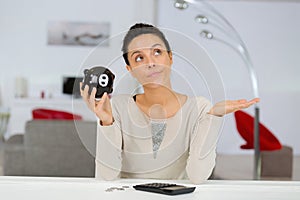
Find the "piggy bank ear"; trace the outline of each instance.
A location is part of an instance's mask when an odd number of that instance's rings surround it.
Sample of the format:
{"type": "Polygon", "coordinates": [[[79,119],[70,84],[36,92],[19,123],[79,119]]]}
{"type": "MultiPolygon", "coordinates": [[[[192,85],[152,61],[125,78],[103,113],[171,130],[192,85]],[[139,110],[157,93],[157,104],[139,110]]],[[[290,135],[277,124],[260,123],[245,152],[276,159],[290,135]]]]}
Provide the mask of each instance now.
{"type": "Polygon", "coordinates": [[[115,76],[109,69],[106,69],[104,73],[106,73],[112,81],[114,80],[115,76]]]}
{"type": "Polygon", "coordinates": [[[115,78],[115,75],[111,72],[112,80],[116,79],[115,78]]]}
{"type": "Polygon", "coordinates": [[[89,69],[85,69],[84,72],[85,76],[87,73],[88,75],[89,69]]]}

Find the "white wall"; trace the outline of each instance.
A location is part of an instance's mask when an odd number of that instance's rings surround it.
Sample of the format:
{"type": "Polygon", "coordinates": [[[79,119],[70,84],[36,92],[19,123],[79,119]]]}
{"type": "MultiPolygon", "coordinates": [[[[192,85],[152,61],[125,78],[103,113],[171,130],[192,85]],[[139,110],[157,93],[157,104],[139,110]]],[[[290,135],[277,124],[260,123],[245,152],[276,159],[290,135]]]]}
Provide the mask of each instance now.
{"type": "MultiPolygon", "coordinates": [[[[11,0],[0,0],[0,81],[0,101],[6,106],[10,106],[14,96],[14,81],[16,77],[23,76],[28,80],[28,92],[30,97],[39,97],[41,91],[45,90],[47,96],[50,92],[55,97],[61,95],[62,75],[82,75],[80,69],[83,67],[89,67],[92,65],[101,64],[105,65],[109,62],[112,55],[117,56],[121,55],[121,47],[122,37],[114,37],[127,29],[137,21],[142,21],[153,22],[154,18],[154,1],[150,0],[146,0],[142,1],[138,0],[112,0],[108,1],[104,0],[53,0],[49,1],[29,0],[25,1],[11,0]],[[95,50],[94,47],[62,46],[51,46],[47,45],[47,23],[51,21],[95,22],[111,22],[111,35],[112,39],[109,47],[100,47],[95,50]]],[[[124,67],[124,62],[118,62],[120,69],[124,67]]]]}
{"type": "MultiPolygon", "coordinates": [[[[262,123],[266,125],[278,138],[282,143],[292,146],[295,154],[300,154],[300,139],[298,126],[300,109],[298,105],[300,101],[300,61],[299,57],[300,47],[300,2],[270,1],[227,1],[209,1],[221,14],[225,16],[238,32],[247,46],[253,62],[259,81],[259,86],[261,101],[259,105],[261,112],[260,118],[262,123]]],[[[193,5],[190,5],[188,9],[180,11],[173,7],[173,1],[160,0],[158,4],[158,24],[160,27],[173,29],[185,34],[193,39],[205,48],[216,64],[219,71],[224,82],[225,91],[228,99],[244,98],[251,99],[253,94],[247,69],[239,56],[227,46],[217,42],[209,41],[203,39],[197,34],[203,29],[212,29],[214,27],[197,24],[194,20],[195,16],[202,12],[193,5]]],[[[253,150],[240,150],[239,146],[244,143],[236,130],[233,115],[227,115],[221,138],[219,139],[218,151],[224,153],[253,153],[253,150]]],[[[190,54],[197,57],[197,51],[191,48],[190,54]]],[[[190,74],[190,80],[199,78],[194,74],[190,74]]],[[[250,108],[245,111],[253,114],[253,108],[250,108]]],[[[223,37],[216,32],[216,36],[223,37]]]]}
{"type": "MultiPolygon", "coordinates": [[[[138,21],[153,22],[156,18],[159,26],[174,29],[179,32],[186,34],[203,45],[216,64],[223,80],[227,98],[252,98],[251,86],[248,73],[238,55],[226,47],[216,43],[213,44],[197,37],[201,26],[194,23],[194,16],[198,11],[194,9],[190,11],[179,11],[173,8],[173,0],[158,0],[157,16],[153,16],[155,0],[114,0],[110,1],[102,0],[78,0],[74,1],[60,0],[45,1],[31,0],[24,1],[10,0],[0,0],[0,87],[1,102],[6,106],[10,106],[13,99],[13,86],[15,77],[22,76],[28,79],[30,96],[39,96],[41,90],[51,91],[56,95],[60,95],[62,75],[77,75],[81,65],[88,67],[94,64],[107,64],[113,55],[121,54],[120,50],[122,37],[117,36],[121,32],[127,30],[129,26],[138,21]],[[47,46],[47,22],[56,20],[98,22],[107,21],[111,22],[111,35],[117,35],[109,48],[98,48],[96,52],[90,47],[47,46]]],[[[212,1],[212,5],[222,13],[238,31],[246,44],[250,53],[259,79],[261,120],[280,140],[283,144],[287,144],[293,147],[296,154],[300,154],[300,141],[297,123],[299,119],[300,81],[298,77],[300,73],[299,44],[300,26],[300,3],[245,1],[212,1]]],[[[250,151],[243,151],[238,148],[243,142],[236,130],[233,115],[227,115],[225,125],[219,142],[218,151],[224,153],[253,153],[250,151]]],[[[117,57],[113,64],[115,69],[120,65],[120,70],[124,69],[122,60],[117,57]]],[[[199,82],[198,76],[190,75],[191,82],[199,82]]],[[[197,56],[197,51],[191,48],[191,56],[197,56]]],[[[253,109],[247,109],[248,112],[253,113],[253,109]]],[[[199,91],[206,95],[207,91],[199,91]]]]}

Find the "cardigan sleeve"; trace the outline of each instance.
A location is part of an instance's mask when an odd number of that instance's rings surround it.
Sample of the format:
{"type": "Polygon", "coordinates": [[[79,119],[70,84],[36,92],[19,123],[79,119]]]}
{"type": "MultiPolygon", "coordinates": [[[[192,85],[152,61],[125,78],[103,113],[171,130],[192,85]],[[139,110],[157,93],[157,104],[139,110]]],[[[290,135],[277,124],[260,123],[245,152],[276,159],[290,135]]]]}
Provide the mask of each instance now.
{"type": "Polygon", "coordinates": [[[97,138],[96,157],[95,161],[96,167],[95,172],[95,176],[97,179],[112,180],[120,178],[120,176],[122,165],[122,155],[121,157],[123,141],[122,136],[120,119],[119,118],[114,105],[113,106],[113,111],[114,121],[112,125],[108,126],[102,126],[98,121],[97,130],[97,138]]]}
{"type": "Polygon", "coordinates": [[[212,106],[208,100],[202,98],[198,100],[198,104],[199,114],[194,125],[193,130],[191,136],[190,144],[189,155],[186,168],[187,174],[192,183],[198,184],[203,182],[208,179],[215,165],[216,151],[216,147],[219,136],[220,129],[223,121],[223,117],[218,117],[213,115],[207,114],[212,106]]]}

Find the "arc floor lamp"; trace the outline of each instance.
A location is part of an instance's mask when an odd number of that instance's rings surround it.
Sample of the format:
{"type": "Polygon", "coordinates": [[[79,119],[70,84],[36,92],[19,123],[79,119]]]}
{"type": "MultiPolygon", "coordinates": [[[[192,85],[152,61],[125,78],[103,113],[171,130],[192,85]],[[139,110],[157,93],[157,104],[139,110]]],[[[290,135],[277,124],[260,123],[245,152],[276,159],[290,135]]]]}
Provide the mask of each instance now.
{"type": "MultiPolygon", "coordinates": [[[[255,97],[259,97],[257,76],[254,70],[252,62],[246,46],[236,30],[234,28],[222,14],[218,12],[215,8],[205,1],[203,0],[174,0],[174,7],[181,10],[188,10],[189,6],[196,8],[199,14],[195,16],[195,22],[204,26],[209,24],[212,27],[226,35],[228,39],[226,40],[213,34],[214,33],[207,29],[202,29],[200,32],[200,36],[204,38],[212,41],[216,41],[226,45],[236,52],[237,52],[244,62],[249,72],[251,81],[252,89],[255,97]]],[[[254,124],[254,166],[253,179],[257,180],[260,179],[261,173],[261,163],[259,129],[259,108],[258,104],[255,104],[254,109],[255,109],[254,124]]]]}

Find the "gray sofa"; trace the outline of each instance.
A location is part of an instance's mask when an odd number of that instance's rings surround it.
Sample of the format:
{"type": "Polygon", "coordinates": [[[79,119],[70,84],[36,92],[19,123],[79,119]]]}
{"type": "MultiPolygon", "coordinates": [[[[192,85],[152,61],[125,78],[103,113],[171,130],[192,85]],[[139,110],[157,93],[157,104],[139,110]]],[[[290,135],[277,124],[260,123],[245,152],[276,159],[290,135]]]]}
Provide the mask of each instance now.
{"type": "Polygon", "coordinates": [[[29,176],[41,176],[86,177],[94,177],[95,173],[95,163],[94,158],[96,147],[96,121],[83,121],[79,120],[75,122],[72,120],[34,120],[26,122],[25,135],[14,135],[5,142],[3,156],[3,174],[6,175],[29,176]]]}

